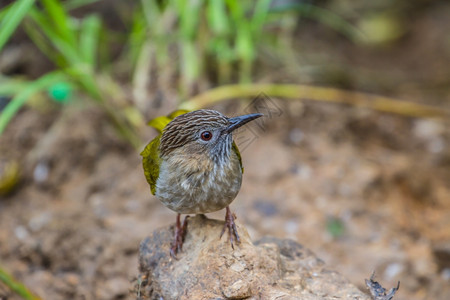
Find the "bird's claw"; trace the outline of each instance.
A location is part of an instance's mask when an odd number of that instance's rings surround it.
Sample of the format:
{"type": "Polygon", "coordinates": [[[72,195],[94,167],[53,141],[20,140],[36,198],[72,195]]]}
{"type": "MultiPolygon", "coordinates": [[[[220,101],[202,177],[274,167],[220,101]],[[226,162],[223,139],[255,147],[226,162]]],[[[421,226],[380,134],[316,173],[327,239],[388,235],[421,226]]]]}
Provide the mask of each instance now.
{"type": "Polygon", "coordinates": [[[186,216],[184,220],[182,225],[181,226],[180,218],[180,214],[177,215],[177,220],[175,228],[174,240],[172,244],[171,245],[170,252],[170,256],[173,258],[178,260],[177,256],[177,253],[181,252],[187,229],[187,221],[189,217],[190,216],[186,216]]]}
{"type": "Polygon", "coordinates": [[[221,233],[220,238],[222,237],[226,229],[228,228],[228,232],[229,236],[230,244],[234,251],[234,241],[239,244],[240,242],[240,238],[238,234],[236,225],[234,221],[237,218],[235,214],[230,211],[229,207],[227,207],[226,210],[225,223],[221,233]]]}

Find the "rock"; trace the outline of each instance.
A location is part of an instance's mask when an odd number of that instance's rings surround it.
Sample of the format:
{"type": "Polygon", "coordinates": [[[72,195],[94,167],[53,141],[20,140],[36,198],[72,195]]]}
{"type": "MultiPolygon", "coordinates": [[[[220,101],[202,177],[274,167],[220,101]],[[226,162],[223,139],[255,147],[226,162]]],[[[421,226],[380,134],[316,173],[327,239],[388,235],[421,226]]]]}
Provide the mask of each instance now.
{"type": "Polygon", "coordinates": [[[96,293],[96,299],[104,300],[111,299],[122,299],[127,293],[127,289],[129,285],[129,281],[127,279],[120,276],[116,276],[111,278],[107,280],[102,284],[98,286],[96,293]]]}
{"type": "Polygon", "coordinates": [[[173,226],[159,229],[140,243],[140,277],[134,289],[139,299],[332,299],[370,299],[368,297],[336,272],[328,270],[321,261],[310,251],[294,241],[275,238],[264,238],[255,243],[251,241],[246,229],[238,222],[236,224],[242,241],[232,249],[226,232],[220,240],[219,238],[224,222],[210,219],[200,215],[189,219],[188,230],[182,252],[178,254],[178,260],[170,257],[169,250],[173,235],[173,226]]]}

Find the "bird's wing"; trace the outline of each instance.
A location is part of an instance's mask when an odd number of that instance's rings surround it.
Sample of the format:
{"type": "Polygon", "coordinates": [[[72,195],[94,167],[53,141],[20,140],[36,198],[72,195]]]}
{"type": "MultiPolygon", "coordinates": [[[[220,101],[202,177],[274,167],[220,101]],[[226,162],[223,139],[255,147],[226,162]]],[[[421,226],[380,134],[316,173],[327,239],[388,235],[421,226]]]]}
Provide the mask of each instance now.
{"type": "Polygon", "coordinates": [[[159,176],[159,168],[161,161],[159,153],[159,146],[160,142],[161,134],[160,134],[150,142],[140,154],[143,158],[142,164],[143,162],[144,173],[148,183],[149,183],[152,194],[155,195],[156,191],[156,183],[159,176]]]}
{"type": "Polygon", "coordinates": [[[166,116],[160,116],[156,118],[151,120],[148,125],[156,129],[160,134],[150,142],[140,154],[143,158],[143,163],[144,173],[147,180],[150,186],[152,194],[154,195],[156,191],[156,183],[159,176],[159,168],[161,161],[159,150],[160,141],[163,130],[171,120],[173,120],[175,117],[188,112],[187,110],[177,110],[166,116]]]}
{"type": "Polygon", "coordinates": [[[243,167],[241,155],[239,150],[235,142],[233,140],[232,146],[232,150],[237,154],[239,162],[241,167],[242,173],[244,172],[244,167],[243,167]]]}
{"type": "Polygon", "coordinates": [[[176,117],[185,113],[190,112],[187,110],[177,110],[166,116],[160,116],[151,120],[146,124],[154,128],[160,132],[158,133],[162,133],[163,130],[167,125],[171,121],[176,117]]]}

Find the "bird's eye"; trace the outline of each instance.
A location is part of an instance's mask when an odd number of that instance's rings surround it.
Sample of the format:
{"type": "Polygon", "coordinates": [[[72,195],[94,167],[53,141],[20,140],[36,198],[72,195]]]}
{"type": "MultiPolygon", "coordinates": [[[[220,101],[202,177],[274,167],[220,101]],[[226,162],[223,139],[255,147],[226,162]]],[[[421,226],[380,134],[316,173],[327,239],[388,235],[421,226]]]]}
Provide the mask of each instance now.
{"type": "Polygon", "coordinates": [[[207,141],[212,140],[210,139],[214,136],[213,135],[210,131],[205,131],[201,133],[201,139],[205,141],[207,141]]]}

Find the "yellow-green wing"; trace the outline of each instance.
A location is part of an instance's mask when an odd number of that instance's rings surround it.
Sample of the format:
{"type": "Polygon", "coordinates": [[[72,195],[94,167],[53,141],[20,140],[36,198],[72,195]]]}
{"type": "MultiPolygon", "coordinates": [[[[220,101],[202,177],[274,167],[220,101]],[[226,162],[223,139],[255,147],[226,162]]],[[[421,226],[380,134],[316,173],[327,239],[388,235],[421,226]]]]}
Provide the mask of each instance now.
{"type": "Polygon", "coordinates": [[[160,141],[163,130],[169,122],[177,116],[189,112],[186,110],[178,110],[173,112],[167,116],[161,116],[154,119],[149,122],[148,125],[158,130],[160,134],[151,141],[140,154],[143,158],[143,163],[144,173],[148,183],[149,183],[152,194],[155,195],[156,191],[156,183],[159,176],[159,168],[161,161],[159,150],[160,141]]]}
{"type": "Polygon", "coordinates": [[[149,183],[152,194],[155,195],[156,191],[156,184],[159,174],[159,168],[161,160],[159,153],[159,149],[161,134],[160,134],[150,142],[140,154],[143,158],[143,167],[145,176],[148,183],[149,183]]]}
{"type": "Polygon", "coordinates": [[[233,140],[232,146],[232,150],[237,154],[239,162],[241,167],[242,173],[244,172],[244,167],[243,167],[241,155],[239,150],[235,142],[233,140]]]}
{"type": "Polygon", "coordinates": [[[190,112],[189,110],[188,110],[181,109],[177,110],[168,115],[167,117],[171,120],[180,115],[190,112]]]}
{"type": "Polygon", "coordinates": [[[187,110],[177,110],[166,116],[160,116],[148,122],[147,125],[151,126],[157,130],[161,133],[167,124],[171,121],[176,117],[185,113],[190,112],[187,110]]]}

